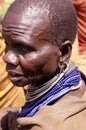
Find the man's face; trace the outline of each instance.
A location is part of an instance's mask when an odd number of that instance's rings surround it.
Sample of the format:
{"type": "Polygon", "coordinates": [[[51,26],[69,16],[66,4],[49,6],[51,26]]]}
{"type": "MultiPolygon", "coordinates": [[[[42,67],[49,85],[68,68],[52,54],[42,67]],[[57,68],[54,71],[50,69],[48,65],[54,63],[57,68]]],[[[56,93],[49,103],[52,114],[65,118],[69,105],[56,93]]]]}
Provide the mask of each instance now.
{"type": "Polygon", "coordinates": [[[6,71],[7,69],[9,79],[13,82],[12,83],[18,86],[22,86],[30,84],[40,84],[46,81],[52,76],[55,74],[58,67],[59,58],[60,54],[59,50],[57,46],[51,44],[49,40],[49,22],[46,15],[44,14],[40,15],[42,14],[37,15],[37,13],[31,13],[28,17],[24,13],[23,15],[18,17],[18,19],[16,15],[14,15],[15,20],[9,19],[11,20],[6,19],[8,20],[5,19],[4,26],[5,27],[4,32],[4,36],[6,44],[6,53],[4,57],[4,61],[6,62],[6,71]]]}

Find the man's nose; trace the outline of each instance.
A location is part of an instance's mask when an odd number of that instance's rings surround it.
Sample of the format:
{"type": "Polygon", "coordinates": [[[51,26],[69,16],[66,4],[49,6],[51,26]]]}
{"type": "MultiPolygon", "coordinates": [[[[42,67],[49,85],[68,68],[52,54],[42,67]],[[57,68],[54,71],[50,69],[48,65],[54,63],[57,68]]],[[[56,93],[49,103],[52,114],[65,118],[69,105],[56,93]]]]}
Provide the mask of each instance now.
{"type": "Polygon", "coordinates": [[[6,63],[9,63],[14,65],[18,65],[19,64],[19,60],[16,54],[10,51],[6,52],[6,53],[3,58],[6,63]]]}

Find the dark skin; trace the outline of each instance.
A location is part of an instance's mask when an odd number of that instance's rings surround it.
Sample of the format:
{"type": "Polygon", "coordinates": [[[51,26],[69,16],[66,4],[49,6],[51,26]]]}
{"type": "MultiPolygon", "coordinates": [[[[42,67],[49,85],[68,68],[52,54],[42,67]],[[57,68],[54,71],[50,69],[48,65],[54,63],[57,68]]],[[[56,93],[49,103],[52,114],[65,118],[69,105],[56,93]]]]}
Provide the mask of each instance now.
{"type": "MultiPolygon", "coordinates": [[[[45,12],[39,13],[39,8],[35,14],[33,9],[31,9],[32,13],[27,12],[22,15],[19,15],[18,19],[16,15],[14,16],[15,20],[11,19],[10,21],[5,21],[5,23],[7,22],[10,24],[6,24],[5,27],[7,28],[11,26],[9,33],[5,32],[4,33],[5,42],[7,47],[5,57],[4,55],[4,60],[6,63],[6,69],[8,73],[8,76],[12,83],[18,86],[22,86],[34,83],[35,84],[39,83],[40,84],[46,81],[44,80],[54,75],[56,75],[55,74],[60,63],[60,62],[64,62],[65,59],[70,57],[69,56],[71,50],[70,45],[71,47],[71,42],[69,41],[65,41],[61,47],[62,50],[68,48],[67,50],[69,50],[64,54],[66,55],[62,55],[62,53],[58,46],[57,45],[53,45],[50,41],[50,37],[49,30],[50,30],[48,16],[46,15],[45,17],[45,12]],[[28,14],[29,14],[27,18],[26,16],[28,14]],[[14,22],[13,24],[11,23],[14,22]]],[[[48,11],[46,11],[46,14],[48,14],[48,11]]]]}
{"type": "MultiPolygon", "coordinates": [[[[4,36],[7,48],[6,49],[6,53],[4,57],[4,61],[6,62],[6,69],[8,73],[8,76],[12,83],[18,86],[22,86],[30,84],[41,84],[45,82],[45,78],[46,79],[48,80],[50,77],[54,76],[59,66],[64,63],[64,61],[68,60],[70,56],[71,52],[71,41],[64,41],[64,43],[62,43],[60,47],[56,44],[57,45],[53,45],[50,41],[50,35],[49,30],[50,32],[50,26],[48,18],[48,10],[43,11],[45,12],[39,13],[39,9],[37,9],[35,13],[33,9],[32,8],[30,14],[28,10],[26,11],[28,12],[18,14],[19,16],[18,18],[16,14],[14,15],[14,19],[8,19],[4,21],[4,27],[7,29],[11,26],[9,33],[4,31],[4,36]],[[67,50],[65,54],[64,52],[64,48],[65,49],[67,50]],[[28,16],[27,18],[27,14],[29,14],[28,16]],[[46,12],[46,17],[45,15],[46,12]]],[[[28,122],[26,124],[27,118],[24,117],[24,118],[17,119],[17,123],[15,120],[16,120],[16,117],[12,116],[14,117],[11,124],[9,123],[9,126],[7,123],[5,124],[7,129],[12,130],[10,129],[14,130],[18,129],[19,130],[26,130],[28,126],[29,120],[31,118],[28,118],[28,122]],[[27,126],[26,128],[22,126],[27,126]],[[12,127],[11,126],[13,123],[12,127]]],[[[3,113],[0,120],[4,120],[2,121],[5,122],[7,121],[8,118],[10,120],[10,118],[8,114],[4,114],[6,113],[4,111],[3,113]],[[4,119],[5,115],[7,115],[6,118],[5,117],[4,119]]],[[[3,126],[2,125],[0,130],[3,130],[3,126]]],[[[15,111],[13,114],[19,111],[17,110],[15,110],[15,111]]],[[[8,17],[10,16],[11,18],[11,12],[8,17]]]]}
{"type": "Polygon", "coordinates": [[[81,3],[81,1],[79,0],[71,0],[72,3],[77,5],[78,4],[74,2],[78,2],[77,1],[81,3]]]}
{"type": "MultiPolygon", "coordinates": [[[[54,74],[56,71],[57,70],[60,53],[59,48],[49,43],[49,32],[48,21],[43,14],[41,15],[34,14],[34,16],[31,16],[31,14],[28,18],[24,16],[19,16],[18,20],[19,18],[20,23],[17,23],[18,19],[17,21],[16,15],[15,18],[16,20],[14,24],[15,26],[12,25],[12,30],[10,30],[10,37],[9,34],[5,35],[5,41],[7,45],[6,53],[4,57],[4,61],[6,62],[7,66],[6,68],[8,73],[9,78],[12,82],[14,84],[20,86],[29,85],[27,84],[37,83],[41,81],[43,82],[45,78],[50,76],[54,74]],[[16,32],[14,31],[17,31],[18,35],[15,35],[16,32]],[[46,19],[45,21],[42,19],[46,19]],[[33,22],[31,21],[35,21],[35,23],[33,22]],[[22,33],[23,31],[24,33],[23,35],[22,33]],[[18,29],[18,30],[16,29],[17,27],[18,29]],[[52,61],[53,59],[53,63],[52,61]],[[21,29],[21,32],[20,31],[21,29]]],[[[12,21],[9,22],[12,23],[12,21]]],[[[8,24],[7,26],[9,26],[8,24]]]]}
{"type": "Polygon", "coordinates": [[[17,119],[16,116],[19,110],[19,108],[15,108],[14,106],[14,108],[8,107],[9,108],[4,108],[0,109],[0,130],[7,130],[7,129],[11,130],[15,130],[16,128],[17,123],[16,120],[17,119]]]}

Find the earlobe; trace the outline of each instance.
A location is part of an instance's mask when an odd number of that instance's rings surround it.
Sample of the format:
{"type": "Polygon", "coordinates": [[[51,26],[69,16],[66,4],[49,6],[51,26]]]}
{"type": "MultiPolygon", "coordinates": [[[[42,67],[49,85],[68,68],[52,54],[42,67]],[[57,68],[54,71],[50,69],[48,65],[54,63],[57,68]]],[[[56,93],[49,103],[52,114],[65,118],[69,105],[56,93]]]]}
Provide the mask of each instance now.
{"type": "Polygon", "coordinates": [[[61,55],[60,58],[59,63],[59,67],[62,71],[63,70],[66,68],[70,58],[72,50],[72,45],[71,41],[68,40],[66,41],[63,43],[62,43],[60,47],[59,47],[61,55]]]}
{"type": "Polygon", "coordinates": [[[61,56],[61,60],[65,61],[66,60],[70,58],[72,50],[72,42],[68,40],[66,41],[65,42],[61,44],[60,48],[61,56]]]}

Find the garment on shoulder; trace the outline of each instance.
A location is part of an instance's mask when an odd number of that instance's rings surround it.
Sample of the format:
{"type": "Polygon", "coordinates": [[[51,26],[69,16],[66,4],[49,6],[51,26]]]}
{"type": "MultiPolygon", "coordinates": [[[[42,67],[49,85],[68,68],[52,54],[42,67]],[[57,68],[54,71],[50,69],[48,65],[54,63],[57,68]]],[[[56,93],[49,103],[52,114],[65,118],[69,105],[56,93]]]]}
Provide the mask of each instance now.
{"type": "MultiPolygon", "coordinates": [[[[23,122],[23,124],[28,124],[27,127],[28,130],[86,130],[86,89],[84,84],[83,86],[76,90],[74,90],[70,92],[64,96],[59,99],[59,100],[54,103],[54,104],[41,107],[39,111],[38,112],[35,116],[26,118],[26,120],[22,120],[18,122],[23,122]]],[[[18,120],[20,120],[19,118],[18,120]]],[[[23,130],[22,128],[21,130],[23,130]]]]}

